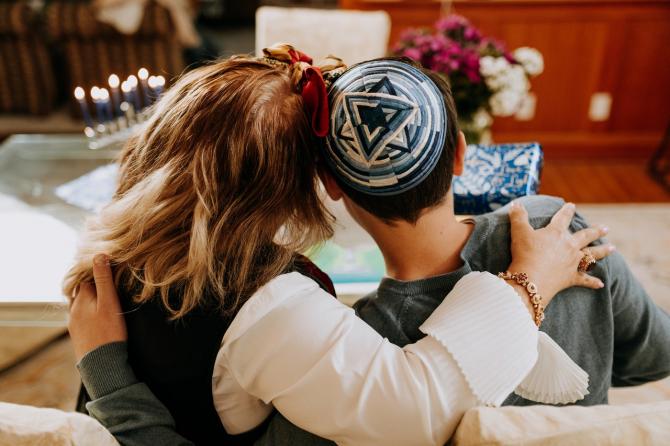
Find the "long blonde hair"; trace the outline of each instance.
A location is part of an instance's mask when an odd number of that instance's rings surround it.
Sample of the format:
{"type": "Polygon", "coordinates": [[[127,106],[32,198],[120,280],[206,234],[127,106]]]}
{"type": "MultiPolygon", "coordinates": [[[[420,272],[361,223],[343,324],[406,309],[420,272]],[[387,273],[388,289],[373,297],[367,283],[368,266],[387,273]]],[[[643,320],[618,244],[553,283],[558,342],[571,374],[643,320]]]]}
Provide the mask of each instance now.
{"type": "Polygon", "coordinates": [[[296,251],[301,251],[331,236],[332,217],[320,201],[316,165],[317,144],[295,84],[297,66],[283,67],[238,57],[196,69],[184,75],[155,106],[155,112],[143,132],[128,142],[121,155],[119,185],[113,200],[99,215],[89,219],[75,263],[64,280],[64,294],[71,297],[80,281],[92,281],[92,257],[97,253],[107,253],[114,265],[117,288],[133,294],[133,299],[140,303],[159,297],[174,319],[181,317],[201,304],[206,295],[216,296],[223,312],[234,312],[256,289],[289,267],[296,251]]]}

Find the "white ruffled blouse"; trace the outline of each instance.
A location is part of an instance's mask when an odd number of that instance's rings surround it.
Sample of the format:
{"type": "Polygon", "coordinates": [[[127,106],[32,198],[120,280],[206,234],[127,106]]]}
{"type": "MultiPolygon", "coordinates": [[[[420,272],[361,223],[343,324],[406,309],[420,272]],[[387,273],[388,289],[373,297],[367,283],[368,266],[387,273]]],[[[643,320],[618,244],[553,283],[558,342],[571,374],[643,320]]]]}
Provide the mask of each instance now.
{"type": "Polygon", "coordinates": [[[505,282],[488,273],[473,272],[461,279],[443,302],[419,329],[428,336],[415,343],[401,348],[390,343],[354,314],[354,310],[333,298],[308,277],[294,272],[277,277],[258,290],[242,307],[224,336],[215,364],[212,387],[215,406],[225,428],[231,434],[243,433],[259,425],[275,408],[297,426],[343,445],[409,445],[444,444],[452,434],[465,411],[477,405],[499,406],[513,390],[525,398],[548,403],[569,403],[587,395],[588,375],[573,362],[558,345],[536,327],[515,290],[505,282]]]}

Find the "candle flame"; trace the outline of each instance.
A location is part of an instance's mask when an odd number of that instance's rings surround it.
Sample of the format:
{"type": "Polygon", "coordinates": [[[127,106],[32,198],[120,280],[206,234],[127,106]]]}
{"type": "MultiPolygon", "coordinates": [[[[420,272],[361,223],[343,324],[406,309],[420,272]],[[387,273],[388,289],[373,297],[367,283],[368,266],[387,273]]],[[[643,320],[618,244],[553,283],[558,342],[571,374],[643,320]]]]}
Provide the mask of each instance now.
{"type": "Polygon", "coordinates": [[[136,76],[132,75],[130,75],[127,80],[129,88],[132,89],[138,86],[138,80],[136,76]]]}
{"type": "Polygon", "coordinates": [[[148,86],[153,89],[157,87],[158,86],[157,81],[157,77],[155,76],[150,76],[148,80],[148,86]]]}
{"type": "Polygon", "coordinates": [[[96,86],[95,86],[91,88],[90,95],[93,101],[100,99],[100,89],[96,86]]]}
{"type": "Polygon", "coordinates": [[[100,99],[104,101],[109,100],[110,95],[108,90],[105,88],[100,88],[99,91],[99,95],[100,99]]]}
{"type": "Polygon", "coordinates": [[[118,88],[120,83],[120,81],[119,77],[115,74],[111,74],[108,79],[108,83],[111,88],[118,88]]]}
{"type": "Polygon", "coordinates": [[[165,85],[166,81],[166,79],[161,75],[160,75],[156,77],[157,86],[162,87],[165,85]]]}
{"type": "Polygon", "coordinates": [[[79,87],[76,87],[74,91],[74,95],[77,100],[83,100],[85,97],[85,91],[82,87],[78,86],[79,87]]]}
{"type": "Polygon", "coordinates": [[[129,93],[131,90],[131,88],[128,82],[129,81],[123,81],[121,84],[121,90],[125,93],[129,93]]]}
{"type": "Polygon", "coordinates": [[[145,68],[140,68],[138,72],[138,76],[140,80],[147,80],[148,76],[149,78],[149,73],[147,69],[145,68]]]}

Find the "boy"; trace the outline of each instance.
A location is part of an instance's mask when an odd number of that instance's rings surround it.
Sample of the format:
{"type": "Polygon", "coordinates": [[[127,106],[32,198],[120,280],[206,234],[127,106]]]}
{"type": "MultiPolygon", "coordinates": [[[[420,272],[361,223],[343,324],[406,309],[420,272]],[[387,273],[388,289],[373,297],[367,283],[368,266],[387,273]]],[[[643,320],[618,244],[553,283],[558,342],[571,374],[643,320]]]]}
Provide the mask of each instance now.
{"type": "MultiPolygon", "coordinates": [[[[354,135],[342,144],[342,135],[349,136],[348,126],[355,127],[357,118],[353,113],[350,121],[336,119],[325,149],[328,166],[320,176],[332,200],[342,200],[348,212],[376,241],[385,259],[386,275],[375,292],[354,304],[357,314],[391,342],[400,346],[415,342],[425,336],[418,328],[449,292],[460,278],[472,271],[488,271],[495,274],[505,270],[510,261],[510,224],[506,208],[459,223],[455,218],[451,186],[452,176],[462,174],[466,147],[464,135],[456,130],[454,105],[449,86],[440,76],[422,69],[441,90],[447,111],[446,142],[435,167],[419,184],[396,195],[379,195],[379,190],[389,186],[377,186],[354,174],[351,146],[359,146],[364,153],[375,141],[354,135]]],[[[607,403],[609,386],[632,386],[664,378],[670,374],[670,317],[656,306],[633,275],[620,254],[614,253],[598,263],[590,273],[602,280],[605,285],[600,291],[577,286],[560,293],[546,310],[546,318],[540,327],[589,375],[589,394],[573,404],[588,406],[607,403]]],[[[326,441],[293,427],[279,413],[272,422],[267,435],[271,443],[318,444],[326,441]]],[[[564,202],[560,199],[544,196],[534,196],[521,199],[534,227],[544,227],[564,202]]],[[[511,393],[504,405],[531,405],[536,403],[511,393]]],[[[581,216],[576,215],[570,228],[573,232],[589,226],[581,216]]],[[[365,117],[375,125],[394,125],[380,116],[365,117]]],[[[337,96],[331,91],[332,116],[338,114],[337,96]]],[[[375,177],[374,167],[370,167],[367,179],[375,177]]]]}

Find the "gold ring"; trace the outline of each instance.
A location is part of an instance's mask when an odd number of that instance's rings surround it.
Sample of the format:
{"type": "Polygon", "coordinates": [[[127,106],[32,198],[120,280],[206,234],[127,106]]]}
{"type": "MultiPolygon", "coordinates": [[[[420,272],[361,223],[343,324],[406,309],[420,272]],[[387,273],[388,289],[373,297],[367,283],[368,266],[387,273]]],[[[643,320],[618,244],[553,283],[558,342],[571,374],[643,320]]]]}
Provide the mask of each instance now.
{"type": "Polygon", "coordinates": [[[595,257],[588,251],[584,250],[583,252],[584,254],[578,266],[578,272],[587,272],[591,270],[596,263],[595,257]]]}

